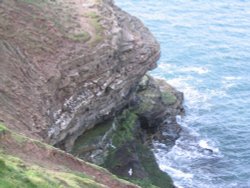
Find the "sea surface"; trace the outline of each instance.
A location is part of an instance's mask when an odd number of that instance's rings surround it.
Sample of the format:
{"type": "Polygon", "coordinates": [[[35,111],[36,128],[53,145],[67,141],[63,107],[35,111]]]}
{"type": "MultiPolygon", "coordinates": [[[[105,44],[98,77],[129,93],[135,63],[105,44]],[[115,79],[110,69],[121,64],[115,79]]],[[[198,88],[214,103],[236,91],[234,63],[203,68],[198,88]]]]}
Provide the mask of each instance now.
{"type": "Polygon", "coordinates": [[[155,149],[155,154],[161,169],[169,173],[178,187],[189,188],[250,188],[250,0],[244,0],[129,0],[116,0],[116,4],[133,15],[139,17],[152,32],[161,44],[162,55],[158,63],[158,68],[150,73],[155,76],[163,78],[185,94],[185,101],[186,117],[176,117],[183,128],[181,136],[177,141],[175,146],[168,152],[161,143],[154,143],[155,149]]]}

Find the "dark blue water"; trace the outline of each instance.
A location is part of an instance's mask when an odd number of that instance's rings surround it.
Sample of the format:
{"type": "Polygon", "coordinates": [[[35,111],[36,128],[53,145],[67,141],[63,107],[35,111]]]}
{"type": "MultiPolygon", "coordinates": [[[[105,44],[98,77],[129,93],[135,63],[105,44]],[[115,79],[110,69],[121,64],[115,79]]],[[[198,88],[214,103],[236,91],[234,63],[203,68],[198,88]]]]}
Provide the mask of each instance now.
{"type": "Polygon", "coordinates": [[[116,4],[132,14],[140,18],[150,29],[161,44],[162,55],[157,69],[150,74],[163,78],[180,90],[184,92],[186,113],[184,118],[177,117],[183,128],[182,135],[170,152],[167,153],[163,146],[159,147],[160,143],[155,143],[155,154],[161,168],[172,176],[177,186],[187,188],[245,188],[250,187],[250,0],[211,0],[207,1],[201,0],[116,0],[116,4]]]}

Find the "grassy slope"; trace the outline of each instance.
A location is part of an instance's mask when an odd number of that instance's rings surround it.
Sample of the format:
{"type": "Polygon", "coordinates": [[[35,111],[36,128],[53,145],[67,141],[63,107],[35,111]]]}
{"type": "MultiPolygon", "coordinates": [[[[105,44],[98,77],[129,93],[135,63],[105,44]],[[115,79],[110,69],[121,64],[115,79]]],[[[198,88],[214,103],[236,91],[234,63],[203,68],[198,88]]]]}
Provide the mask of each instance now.
{"type": "Polygon", "coordinates": [[[95,188],[106,187],[96,182],[92,178],[87,176],[83,174],[71,172],[59,172],[51,170],[34,165],[27,164],[20,159],[12,156],[1,153],[0,156],[0,187],[3,188],[39,188],[62,187],[73,187],[78,188],[82,187],[95,188]]]}
{"type": "MultiPolygon", "coordinates": [[[[103,178],[107,178],[108,175],[108,181],[114,181],[118,186],[129,187],[137,187],[122,180],[120,180],[105,170],[101,168],[94,165],[86,164],[82,161],[82,164],[79,159],[73,158],[73,162],[78,162],[75,164],[82,165],[86,165],[86,169],[91,172],[90,176],[86,170],[86,173],[72,170],[66,164],[68,159],[72,164],[71,158],[69,159],[67,158],[68,154],[64,153],[53,147],[12,132],[8,130],[2,125],[0,123],[0,143],[1,141],[0,150],[0,187],[3,188],[58,188],[56,187],[65,188],[71,187],[74,188],[97,188],[110,187],[110,185],[105,185],[105,183],[97,181],[97,177],[93,176],[93,171],[98,174],[103,175],[103,178]],[[55,152],[61,155],[65,155],[65,166],[58,166],[56,170],[53,166],[50,168],[43,164],[39,165],[39,158],[34,164],[32,157],[34,154],[32,150],[27,156],[24,161],[19,153],[13,154],[14,153],[9,151],[16,147],[16,145],[21,146],[16,150],[18,151],[22,150],[22,146],[24,149],[28,144],[36,145],[40,148],[49,153],[55,152]]],[[[45,162],[49,159],[44,157],[45,162]]],[[[52,161],[47,161],[48,163],[52,161]]]]}

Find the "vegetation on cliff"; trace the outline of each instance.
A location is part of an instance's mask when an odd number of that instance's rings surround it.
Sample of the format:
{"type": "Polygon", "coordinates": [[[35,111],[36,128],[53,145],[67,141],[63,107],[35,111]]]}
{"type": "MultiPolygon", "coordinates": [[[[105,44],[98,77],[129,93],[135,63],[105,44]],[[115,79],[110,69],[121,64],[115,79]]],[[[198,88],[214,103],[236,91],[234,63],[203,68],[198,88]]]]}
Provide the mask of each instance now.
{"type": "Polygon", "coordinates": [[[138,86],[134,97],[129,106],[120,112],[114,117],[102,124],[99,124],[92,129],[81,136],[76,140],[76,144],[73,150],[80,157],[84,159],[101,165],[108,169],[113,173],[124,179],[128,180],[141,186],[147,188],[151,187],[170,188],[174,187],[171,179],[166,173],[161,171],[150,148],[151,146],[152,138],[169,139],[161,135],[160,126],[166,127],[162,124],[166,118],[169,118],[169,126],[176,127],[178,128],[175,121],[175,116],[182,113],[182,108],[181,104],[182,100],[182,95],[163,81],[154,79],[149,76],[144,76],[138,86]]]}
{"type": "Polygon", "coordinates": [[[0,141],[1,142],[0,149],[0,188],[50,188],[54,187],[69,188],[67,187],[78,188],[84,187],[93,188],[100,188],[109,187],[116,188],[116,187],[133,188],[137,187],[123,180],[120,180],[116,177],[104,169],[93,164],[89,164],[53,147],[38,141],[26,137],[15,133],[7,129],[1,124],[0,141]]]}
{"type": "Polygon", "coordinates": [[[109,169],[120,177],[139,185],[144,188],[158,187],[163,188],[173,188],[173,183],[170,177],[164,172],[160,170],[153,154],[148,145],[145,145],[138,137],[140,133],[140,129],[136,131],[139,120],[137,115],[133,112],[129,110],[125,110],[118,118],[118,127],[113,134],[112,141],[113,147],[110,147],[108,155],[103,165],[105,168],[109,169]]]}
{"type": "Polygon", "coordinates": [[[69,172],[62,172],[54,170],[49,170],[49,169],[34,165],[31,165],[26,163],[20,159],[12,156],[12,155],[1,154],[0,155],[0,187],[5,188],[39,188],[62,187],[82,188],[80,187],[97,188],[105,187],[105,186],[96,182],[95,182],[93,178],[87,176],[86,174],[73,172],[67,171],[69,172]]]}
{"type": "Polygon", "coordinates": [[[6,127],[4,125],[0,124],[0,133],[5,131],[6,129],[6,127]]]}

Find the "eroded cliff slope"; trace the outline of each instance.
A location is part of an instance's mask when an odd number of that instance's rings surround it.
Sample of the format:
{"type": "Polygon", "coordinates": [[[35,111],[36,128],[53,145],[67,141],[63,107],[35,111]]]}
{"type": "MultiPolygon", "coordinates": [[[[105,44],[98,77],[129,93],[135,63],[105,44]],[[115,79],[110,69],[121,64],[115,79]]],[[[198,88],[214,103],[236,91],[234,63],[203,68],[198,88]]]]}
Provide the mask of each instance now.
{"type": "Polygon", "coordinates": [[[91,188],[139,188],[139,187],[123,180],[119,179],[104,169],[94,165],[84,162],[65,152],[43,143],[15,133],[7,129],[4,125],[0,124],[0,188],[42,188],[46,187],[49,188],[53,187],[68,188],[84,188],[82,187],[91,188]]]}
{"type": "Polygon", "coordinates": [[[0,5],[0,55],[1,59],[0,66],[0,120],[6,124],[10,129],[21,132],[30,137],[38,139],[66,150],[70,150],[76,138],[84,132],[100,122],[111,117],[126,105],[141,77],[150,69],[154,68],[159,57],[159,45],[148,30],[138,19],[129,15],[118,8],[109,0],[1,0],[0,5]]]}

